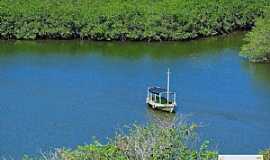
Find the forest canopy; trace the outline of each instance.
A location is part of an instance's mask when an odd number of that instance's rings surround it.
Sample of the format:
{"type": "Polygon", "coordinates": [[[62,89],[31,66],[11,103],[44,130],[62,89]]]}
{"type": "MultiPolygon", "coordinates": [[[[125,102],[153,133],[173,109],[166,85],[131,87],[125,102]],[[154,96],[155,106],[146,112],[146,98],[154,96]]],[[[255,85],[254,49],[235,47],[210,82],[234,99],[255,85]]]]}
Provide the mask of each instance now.
{"type": "Polygon", "coordinates": [[[79,39],[102,40],[144,40],[148,41],[153,40],[159,41],[164,40],[184,40],[217,35],[226,34],[238,30],[249,29],[254,25],[255,19],[263,14],[263,7],[269,5],[270,1],[266,0],[199,0],[108,0],[104,1],[96,0],[80,0],[76,1],[72,0],[0,0],[0,39],[79,39]]]}

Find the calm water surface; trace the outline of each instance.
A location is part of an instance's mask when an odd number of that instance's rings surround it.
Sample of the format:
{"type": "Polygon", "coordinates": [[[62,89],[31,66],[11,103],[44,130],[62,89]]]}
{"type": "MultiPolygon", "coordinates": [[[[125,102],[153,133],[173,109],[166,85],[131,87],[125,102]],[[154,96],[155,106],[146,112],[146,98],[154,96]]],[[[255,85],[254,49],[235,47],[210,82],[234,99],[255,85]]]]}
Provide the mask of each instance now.
{"type": "Polygon", "coordinates": [[[90,143],[93,136],[105,142],[107,138],[113,135],[115,131],[124,125],[136,122],[144,124],[155,119],[159,119],[170,122],[173,118],[188,114],[189,120],[200,124],[204,127],[199,130],[201,139],[210,139],[214,148],[225,154],[255,154],[259,150],[270,146],[270,65],[264,64],[249,64],[238,56],[239,49],[242,44],[243,34],[234,34],[236,35],[189,42],[176,42],[154,43],[130,42],[125,43],[113,42],[96,42],[62,41],[20,42],[4,41],[0,42],[0,156],[11,156],[17,158],[25,154],[36,154],[42,151],[47,151],[55,147],[75,147],[76,145],[90,143]],[[169,114],[153,111],[145,105],[146,90],[148,86],[157,84],[165,86],[166,81],[166,71],[169,66],[172,71],[172,89],[176,91],[178,106],[176,114],[169,114]]]}

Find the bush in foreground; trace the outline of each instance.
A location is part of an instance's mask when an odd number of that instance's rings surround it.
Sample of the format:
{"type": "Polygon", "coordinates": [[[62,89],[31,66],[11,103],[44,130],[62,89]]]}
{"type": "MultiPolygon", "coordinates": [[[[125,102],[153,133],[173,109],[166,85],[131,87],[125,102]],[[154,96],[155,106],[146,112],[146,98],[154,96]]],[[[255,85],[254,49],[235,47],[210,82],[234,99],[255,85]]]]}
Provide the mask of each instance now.
{"type": "MultiPolygon", "coordinates": [[[[144,127],[142,126],[134,125],[129,129],[128,134],[121,133],[116,135],[108,144],[103,145],[97,142],[93,144],[78,147],[72,150],[68,149],[62,149],[58,150],[51,154],[42,156],[35,159],[58,160],[118,160],[172,160],[170,159],[179,160],[208,160],[217,159],[217,153],[208,149],[209,142],[207,141],[202,144],[198,147],[196,138],[196,134],[194,131],[197,125],[189,125],[185,124],[177,125],[173,125],[165,127],[154,124],[150,124],[144,127]]],[[[25,157],[25,160],[31,159],[31,157],[25,157]]]]}

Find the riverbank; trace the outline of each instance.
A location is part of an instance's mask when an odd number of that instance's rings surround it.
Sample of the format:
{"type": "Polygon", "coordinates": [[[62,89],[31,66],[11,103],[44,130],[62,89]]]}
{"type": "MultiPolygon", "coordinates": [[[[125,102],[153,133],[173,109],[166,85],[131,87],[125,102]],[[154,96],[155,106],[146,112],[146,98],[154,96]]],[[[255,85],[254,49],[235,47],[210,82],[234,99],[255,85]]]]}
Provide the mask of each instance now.
{"type": "Polygon", "coordinates": [[[12,1],[4,0],[0,2],[0,34],[0,39],[24,39],[28,40],[47,39],[70,39],[93,40],[104,40],[108,41],[112,40],[123,41],[127,40],[140,41],[166,41],[187,40],[225,34],[240,30],[248,30],[254,25],[255,19],[263,14],[262,8],[270,4],[270,1],[260,0],[252,0],[247,2],[239,0],[230,1],[222,0],[217,1],[205,0],[199,2],[195,0],[168,0],[156,1],[150,0],[134,1],[110,0],[105,3],[97,0],[90,1],[84,0],[74,2],[73,0],[64,0],[56,1],[48,0],[42,1],[38,0],[18,1],[20,0],[12,1]]]}
{"type": "Polygon", "coordinates": [[[249,59],[250,62],[259,63],[269,63],[270,61],[270,38],[269,40],[270,32],[270,7],[269,7],[265,9],[265,10],[263,18],[258,18],[256,22],[256,26],[252,29],[252,31],[248,33],[245,39],[246,43],[242,48],[241,53],[240,55],[249,59]]]}

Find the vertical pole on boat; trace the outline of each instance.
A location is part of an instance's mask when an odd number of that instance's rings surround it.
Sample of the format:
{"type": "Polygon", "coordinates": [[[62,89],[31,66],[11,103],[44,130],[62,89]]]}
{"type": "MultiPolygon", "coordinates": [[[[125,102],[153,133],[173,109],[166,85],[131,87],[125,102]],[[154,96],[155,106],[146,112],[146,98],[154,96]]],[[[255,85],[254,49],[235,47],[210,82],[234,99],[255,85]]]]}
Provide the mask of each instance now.
{"type": "Polygon", "coordinates": [[[170,70],[168,67],[167,76],[167,105],[169,102],[169,88],[170,86],[169,87],[170,83],[169,85],[170,81],[169,83],[170,79],[170,70]]]}

